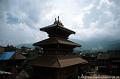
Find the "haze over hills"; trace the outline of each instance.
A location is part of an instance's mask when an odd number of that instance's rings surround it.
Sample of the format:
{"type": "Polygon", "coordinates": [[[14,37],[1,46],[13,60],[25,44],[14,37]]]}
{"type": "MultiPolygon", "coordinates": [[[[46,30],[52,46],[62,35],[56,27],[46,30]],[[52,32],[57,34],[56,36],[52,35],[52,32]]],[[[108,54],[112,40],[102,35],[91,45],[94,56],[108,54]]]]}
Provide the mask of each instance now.
{"type": "MultiPolygon", "coordinates": [[[[103,40],[105,39],[99,40],[94,40],[84,41],[77,39],[71,39],[72,41],[77,43],[81,45],[82,45],[82,47],[75,49],[79,51],[80,50],[116,50],[120,49],[120,40],[103,40]]],[[[26,43],[18,45],[15,47],[19,48],[23,46],[31,48],[34,48],[33,43],[31,43],[27,44],[29,43],[25,44],[26,43]]]]}
{"type": "Polygon", "coordinates": [[[33,43],[22,43],[24,44],[20,44],[15,47],[20,48],[23,46],[30,48],[34,48],[33,43]]]}
{"type": "Polygon", "coordinates": [[[86,41],[82,41],[75,39],[72,40],[77,43],[82,45],[81,49],[86,50],[92,50],[90,49],[95,50],[116,50],[120,49],[120,40],[92,40],[86,41]]]}

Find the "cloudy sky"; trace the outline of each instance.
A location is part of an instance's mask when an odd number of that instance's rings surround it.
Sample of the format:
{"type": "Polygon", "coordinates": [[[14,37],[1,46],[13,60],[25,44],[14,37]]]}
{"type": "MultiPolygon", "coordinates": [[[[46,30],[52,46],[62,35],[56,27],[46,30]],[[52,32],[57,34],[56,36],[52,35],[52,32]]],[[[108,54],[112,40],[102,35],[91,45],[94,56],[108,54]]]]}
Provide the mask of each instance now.
{"type": "Polygon", "coordinates": [[[120,35],[120,0],[0,0],[0,45],[13,44],[18,45],[16,44],[27,43],[31,43],[36,42],[43,39],[47,38],[47,34],[39,31],[39,28],[42,27],[52,24],[54,22],[54,18],[58,16],[60,16],[60,19],[63,23],[65,27],[71,29],[76,32],[76,34],[70,36],[70,39],[77,39],[87,41],[87,40],[98,39],[112,39],[119,40],[120,38],[119,33],[120,35]]]}

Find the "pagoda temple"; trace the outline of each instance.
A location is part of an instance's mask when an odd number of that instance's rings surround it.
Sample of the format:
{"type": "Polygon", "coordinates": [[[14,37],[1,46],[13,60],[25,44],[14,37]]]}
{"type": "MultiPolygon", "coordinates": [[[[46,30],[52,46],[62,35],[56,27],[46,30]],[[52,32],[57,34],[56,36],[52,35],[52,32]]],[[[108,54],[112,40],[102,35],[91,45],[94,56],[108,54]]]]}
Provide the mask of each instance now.
{"type": "Polygon", "coordinates": [[[34,46],[38,46],[42,48],[43,48],[43,52],[42,55],[41,55],[36,58],[32,60],[31,64],[33,68],[33,72],[32,79],[78,79],[78,69],[79,65],[87,62],[87,61],[74,54],[73,53],[73,48],[77,47],[81,47],[82,46],[78,44],[68,40],[69,35],[71,34],[75,34],[75,32],[64,27],[64,26],[60,20],[59,21],[59,16],[57,20],[55,17],[55,20],[53,24],[39,29],[42,31],[47,32],[47,33],[49,37],[49,38],[38,42],[33,44],[34,46]]]}

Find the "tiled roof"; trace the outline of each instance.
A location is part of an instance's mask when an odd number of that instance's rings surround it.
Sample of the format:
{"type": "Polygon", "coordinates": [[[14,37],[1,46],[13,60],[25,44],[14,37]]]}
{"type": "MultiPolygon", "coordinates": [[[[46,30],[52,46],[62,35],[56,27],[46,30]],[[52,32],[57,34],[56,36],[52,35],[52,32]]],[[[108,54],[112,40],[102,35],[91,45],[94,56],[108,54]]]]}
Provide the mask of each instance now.
{"type": "Polygon", "coordinates": [[[109,59],[110,58],[109,54],[105,54],[99,53],[97,57],[97,59],[109,59]]]}
{"type": "Polygon", "coordinates": [[[113,52],[115,53],[99,53],[97,57],[97,59],[120,59],[120,53],[119,52],[117,53],[113,52]]]}
{"type": "Polygon", "coordinates": [[[21,54],[17,53],[11,58],[14,59],[26,59],[26,57],[21,54]]]}
{"type": "Polygon", "coordinates": [[[87,61],[77,56],[71,55],[64,55],[60,56],[40,56],[32,61],[31,60],[31,65],[35,66],[48,67],[61,68],[73,65],[82,64],[87,63],[87,61]]]}
{"type": "Polygon", "coordinates": [[[32,44],[35,46],[40,46],[52,44],[62,44],[69,45],[73,46],[80,47],[80,45],[71,41],[69,41],[69,40],[57,37],[53,37],[49,38],[39,42],[32,44]]]}
{"type": "Polygon", "coordinates": [[[59,24],[53,24],[39,29],[42,31],[45,31],[56,28],[56,29],[60,29],[70,33],[73,34],[75,34],[75,32],[71,30],[66,28],[62,25],[58,23],[59,24]]]}

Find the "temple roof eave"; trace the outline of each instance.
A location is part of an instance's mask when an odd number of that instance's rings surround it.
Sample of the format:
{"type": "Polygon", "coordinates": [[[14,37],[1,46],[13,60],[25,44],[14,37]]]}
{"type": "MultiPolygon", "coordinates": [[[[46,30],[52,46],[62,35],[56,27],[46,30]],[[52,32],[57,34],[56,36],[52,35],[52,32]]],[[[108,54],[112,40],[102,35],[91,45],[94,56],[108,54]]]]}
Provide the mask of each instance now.
{"type": "Polygon", "coordinates": [[[44,45],[42,46],[46,45],[57,44],[69,45],[75,47],[80,47],[82,46],[78,44],[73,42],[66,39],[59,38],[57,37],[52,37],[54,38],[49,38],[42,41],[40,41],[36,43],[32,44],[35,46],[41,46],[44,45]]]}
{"type": "Polygon", "coordinates": [[[48,56],[39,56],[38,58],[34,59],[33,60],[31,63],[31,65],[35,66],[48,67],[57,68],[61,68],[73,65],[80,64],[84,64],[89,63],[87,61],[78,56],[70,55],[56,56],[50,55],[48,56]]]}
{"type": "Polygon", "coordinates": [[[52,24],[52,25],[47,26],[39,29],[42,31],[46,31],[45,32],[53,28],[55,28],[63,30],[70,33],[71,34],[75,34],[75,32],[62,26],[61,25],[57,26],[56,24],[52,24]]]}

